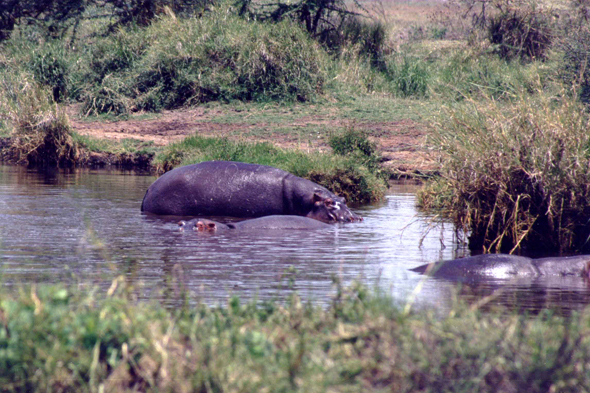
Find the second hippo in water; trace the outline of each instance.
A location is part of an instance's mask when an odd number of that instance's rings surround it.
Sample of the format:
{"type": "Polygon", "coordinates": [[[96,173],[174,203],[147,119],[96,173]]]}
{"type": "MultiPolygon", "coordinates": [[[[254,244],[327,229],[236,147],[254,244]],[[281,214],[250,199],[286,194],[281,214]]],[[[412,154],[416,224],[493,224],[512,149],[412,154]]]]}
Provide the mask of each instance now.
{"type": "Polygon", "coordinates": [[[588,278],[590,269],[590,255],[566,257],[552,257],[536,259],[518,256],[502,254],[485,254],[476,256],[422,265],[410,270],[435,277],[456,280],[483,279],[507,279],[519,277],[562,276],[576,276],[588,278]]]}
{"type": "Polygon", "coordinates": [[[233,230],[253,231],[260,230],[310,230],[327,229],[333,226],[307,217],[284,215],[274,215],[264,217],[226,224],[207,219],[199,219],[187,222],[181,221],[179,225],[183,231],[186,228],[201,232],[213,232],[233,230]]]}

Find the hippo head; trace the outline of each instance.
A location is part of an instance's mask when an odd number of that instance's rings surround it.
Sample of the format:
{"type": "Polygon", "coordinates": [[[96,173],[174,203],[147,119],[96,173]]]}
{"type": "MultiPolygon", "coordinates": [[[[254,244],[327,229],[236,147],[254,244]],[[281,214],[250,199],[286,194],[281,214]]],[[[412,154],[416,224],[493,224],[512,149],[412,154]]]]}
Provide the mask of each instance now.
{"type": "Polygon", "coordinates": [[[346,206],[344,198],[339,197],[334,195],[328,196],[323,192],[319,191],[315,191],[313,198],[313,208],[306,216],[326,223],[347,222],[359,222],[363,220],[362,218],[354,213],[346,206]]]}
{"type": "Polygon", "coordinates": [[[200,232],[213,232],[217,231],[217,224],[213,221],[205,219],[201,219],[196,222],[194,228],[193,226],[193,230],[200,232]]]}

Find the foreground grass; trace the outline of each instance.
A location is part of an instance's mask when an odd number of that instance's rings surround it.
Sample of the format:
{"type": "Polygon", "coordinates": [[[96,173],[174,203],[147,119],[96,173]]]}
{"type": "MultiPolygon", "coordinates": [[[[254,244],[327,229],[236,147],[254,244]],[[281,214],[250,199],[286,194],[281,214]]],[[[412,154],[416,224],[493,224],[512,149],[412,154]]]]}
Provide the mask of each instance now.
{"type": "Polygon", "coordinates": [[[534,318],[496,313],[484,313],[457,305],[447,316],[437,317],[426,311],[406,313],[388,298],[355,285],[347,290],[337,286],[330,304],[324,307],[302,303],[296,294],[284,302],[242,303],[235,297],[222,306],[188,305],[168,310],[159,304],[132,300],[133,288],[126,287],[122,278],[115,281],[107,293],[62,286],[38,286],[0,294],[0,391],[64,391],[229,392],[284,392],[299,391],[312,392],[383,391],[416,392],[577,391],[590,391],[590,313],[584,312],[566,319],[546,313],[534,318]]]}

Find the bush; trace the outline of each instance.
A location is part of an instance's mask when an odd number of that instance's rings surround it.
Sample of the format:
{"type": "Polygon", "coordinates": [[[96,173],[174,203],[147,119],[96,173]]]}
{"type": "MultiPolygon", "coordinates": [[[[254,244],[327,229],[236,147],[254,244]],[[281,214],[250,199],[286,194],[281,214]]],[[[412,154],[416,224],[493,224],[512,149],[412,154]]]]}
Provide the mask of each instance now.
{"type": "MultiPolygon", "coordinates": [[[[92,83],[97,80],[103,82],[107,76],[122,81],[111,95],[125,97],[129,100],[129,109],[156,111],[164,108],[168,109],[216,100],[226,101],[237,100],[270,101],[307,101],[313,99],[323,86],[323,55],[319,48],[296,26],[288,21],[272,25],[246,21],[220,12],[207,18],[178,21],[172,18],[163,19],[143,30],[127,30],[100,44],[92,54],[91,65],[87,80],[92,83]]],[[[86,89],[86,106],[106,111],[112,110],[112,105],[104,105],[104,109],[91,103],[105,95],[105,90],[96,90],[91,83],[86,89]]]]}
{"type": "Polygon", "coordinates": [[[54,42],[40,47],[33,51],[30,59],[27,65],[39,83],[51,89],[54,101],[61,102],[66,99],[70,88],[70,65],[67,53],[66,48],[58,42],[54,42]]]}
{"type": "Polygon", "coordinates": [[[469,234],[469,245],[472,250],[513,252],[520,248],[533,252],[589,252],[590,228],[588,224],[590,217],[590,168],[588,161],[590,154],[589,116],[574,102],[565,98],[557,102],[553,98],[539,93],[534,98],[524,95],[510,105],[490,99],[479,102],[469,101],[466,105],[444,111],[437,122],[437,130],[432,139],[433,145],[439,151],[442,165],[440,178],[429,185],[421,194],[421,205],[428,209],[440,210],[462,230],[469,234]]]}
{"type": "Polygon", "coordinates": [[[545,59],[552,40],[553,33],[546,14],[532,7],[514,8],[509,7],[498,14],[490,18],[488,25],[488,37],[491,43],[495,46],[495,50],[501,58],[509,60],[514,58],[527,59],[537,59],[541,60],[545,59]]]}
{"type": "Polygon", "coordinates": [[[78,148],[71,136],[71,126],[65,111],[54,103],[50,94],[23,74],[10,77],[6,74],[0,89],[0,114],[8,120],[12,129],[9,153],[13,160],[31,165],[44,166],[65,166],[72,165],[78,157],[78,148]]]}
{"type": "Polygon", "coordinates": [[[581,101],[586,104],[590,104],[590,28],[587,24],[579,27],[567,30],[567,34],[560,45],[563,53],[563,58],[560,64],[560,75],[563,81],[569,85],[574,85],[577,89],[578,95],[581,101]]]}
{"type": "Polygon", "coordinates": [[[324,30],[318,35],[318,39],[330,52],[340,54],[344,48],[354,46],[359,46],[358,55],[369,57],[373,66],[379,69],[384,69],[384,58],[385,46],[387,37],[385,25],[379,22],[370,21],[368,22],[362,20],[357,16],[350,16],[343,18],[338,28],[324,30]]]}

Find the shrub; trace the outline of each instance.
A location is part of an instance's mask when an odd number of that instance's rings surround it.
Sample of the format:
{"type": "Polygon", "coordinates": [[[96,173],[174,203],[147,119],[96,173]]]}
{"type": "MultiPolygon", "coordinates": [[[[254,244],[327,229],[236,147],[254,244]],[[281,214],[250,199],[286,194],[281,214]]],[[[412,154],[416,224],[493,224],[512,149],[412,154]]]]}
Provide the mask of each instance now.
{"type": "MultiPolygon", "coordinates": [[[[245,21],[230,15],[214,14],[207,18],[178,21],[172,18],[163,19],[143,30],[127,30],[116,35],[109,51],[109,42],[103,43],[100,50],[92,52],[91,67],[87,80],[92,81],[102,81],[108,76],[121,82],[111,95],[126,98],[129,102],[128,109],[157,111],[163,108],[168,109],[216,100],[293,101],[308,101],[323,89],[322,51],[298,27],[287,21],[271,25],[245,21]]],[[[97,106],[91,103],[105,95],[105,90],[97,90],[91,85],[86,88],[86,108],[91,107],[106,111],[112,110],[112,105],[97,106]]]]}
{"type": "Polygon", "coordinates": [[[547,15],[537,9],[530,7],[516,8],[508,7],[495,16],[491,17],[488,23],[488,38],[501,58],[510,60],[514,58],[527,59],[545,59],[552,40],[553,33],[549,23],[547,15]]]}
{"type": "Polygon", "coordinates": [[[330,136],[328,143],[333,150],[335,154],[350,157],[357,161],[361,165],[366,166],[369,170],[385,180],[389,178],[389,174],[382,170],[380,166],[381,158],[377,151],[376,144],[368,139],[368,133],[364,131],[355,129],[354,127],[349,127],[344,132],[330,136]]]}
{"type": "Polygon", "coordinates": [[[330,51],[334,53],[341,53],[344,48],[359,45],[358,55],[365,56],[370,57],[372,65],[378,68],[384,68],[384,58],[385,46],[387,37],[385,25],[379,22],[361,20],[357,15],[344,17],[337,28],[324,30],[318,36],[318,40],[330,51]]]}
{"type": "Polygon", "coordinates": [[[587,25],[583,25],[576,28],[567,30],[567,34],[564,38],[560,46],[563,53],[563,58],[560,64],[560,75],[562,80],[569,85],[573,85],[577,87],[578,94],[581,101],[586,104],[590,104],[590,27],[587,25]]]}
{"type": "Polygon", "coordinates": [[[131,101],[128,97],[130,93],[126,79],[108,76],[96,85],[89,86],[83,94],[84,103],[82,107],[82,113],[86,116],[93,115],[108,114],[117,116],[129,114],[131,109],[131,101]]]}
{"type": "Polygon", "coordinates": [[[39,83],[51,89],[54,101],[61,102],[66,99],[70,88],[70,83],[69,79],[70,67],[69,61],[66,49],[59,42],[55,42],[41,46],[34,50],[27,65],[39,83]]]}
{"type": "Polygon", "coordinates": [[[16,75],[9,78],[6,74],[0,89],[0,110],[2,117],[6,118],[12,127],[10,151],[11,158],[17,161],[39,166],[57,166],[71,165],[76,161],[78,154],[78,148],[71,136],[71,127],[65,111],[54,103],[50,94],[25,75],[16,75]]]}
{"type": "Polygon", "coordinates": [[[421,205],[428,209],[442,210],[443,214],[452,219],[459,228],[469,234],[470,248],[475,250],[513,252],[520,248],[535,252],[577,252],[590,250],[590,228],[588,224],[590,217],[590,168],[588,164],[590,140],[588,115],[573,101],[566,99],[555,102],[553,98],[540,93],[534,98],[524,95],[510,105],[490,99],[480,102],[469,101],[466,105],[449,109],[440,115],[432,144],[440,151],[441,177],[429,185],[421,194],[421,205]]]}

